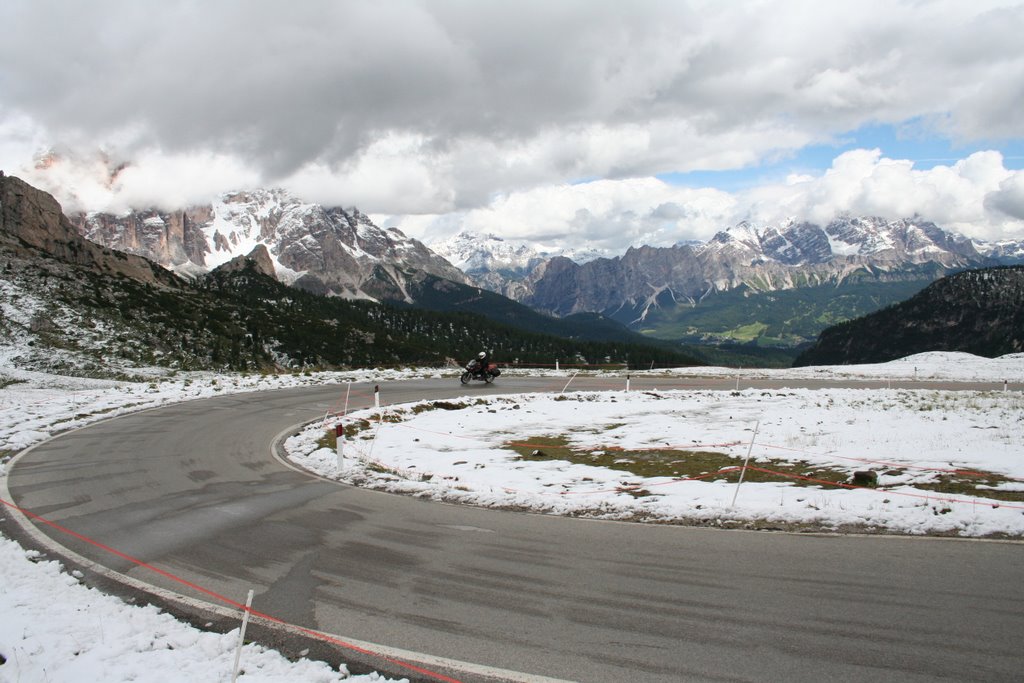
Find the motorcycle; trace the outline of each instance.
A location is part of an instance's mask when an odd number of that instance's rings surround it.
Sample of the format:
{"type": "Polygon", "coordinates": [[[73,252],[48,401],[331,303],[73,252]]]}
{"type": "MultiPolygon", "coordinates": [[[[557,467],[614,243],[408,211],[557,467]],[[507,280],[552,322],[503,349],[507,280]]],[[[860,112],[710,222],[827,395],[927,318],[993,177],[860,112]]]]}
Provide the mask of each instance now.
{"type": "Polygon", "coordinates": [[[490,384],[494,379],[500,375],[500,371],[496,363],[489,363],[484,369],[476,358],[465,365],[465,370],[462,374],[460,380],[463,385],[470,383],[473,380],[480,380],[490,384]]]}

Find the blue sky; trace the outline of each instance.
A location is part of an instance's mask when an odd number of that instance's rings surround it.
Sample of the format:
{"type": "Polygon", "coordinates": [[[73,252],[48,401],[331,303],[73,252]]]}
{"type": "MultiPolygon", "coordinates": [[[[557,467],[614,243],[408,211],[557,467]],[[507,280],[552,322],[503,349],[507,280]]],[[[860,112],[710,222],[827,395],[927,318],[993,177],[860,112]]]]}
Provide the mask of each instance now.
{"type": "Polygon", "coordinates": [[[659,174],[658,178],[672,185],[695,188],[711,187],[728,192],[735,192],[766,184],[782,183],[790,174],[820,176],[829,169],[837,156],[852,149],[880,149],[884,158],[914,161],[914,170],[928,170],[940,165],[950,166],[976,152],[994,150],[1003,154],[1003,166],[1009,170],[1024,170],[1024,139],[978,139],[958,143],[928,130],[912,120],[901,125],[877,124],[864,126],[854,131],[836,136],[836,143],[811,145],[750,167],[717,171],[672,172],[659,174]]]}

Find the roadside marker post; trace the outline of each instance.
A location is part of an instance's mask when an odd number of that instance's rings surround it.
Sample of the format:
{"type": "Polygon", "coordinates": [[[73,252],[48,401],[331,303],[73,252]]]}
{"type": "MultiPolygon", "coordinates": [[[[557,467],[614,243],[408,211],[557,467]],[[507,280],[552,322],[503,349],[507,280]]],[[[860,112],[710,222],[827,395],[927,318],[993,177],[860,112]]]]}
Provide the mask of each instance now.
{"type": "Polygon", "coordinates": [[[730,505],[730,509],[734,507],[737,499],[739,488],[743,481],[748,466],[757,432],[758,432],[760,420],[758,420],[755,427],[748,450],[734,494],[732,501],[730,505]]]}
{"type": "Polygon", "coordinates": [[[344,440],[344,433],[343,424],[339,423],[335,426],[336,436],[336,443],[337,465],[338,472],[344,469],[344,456],[343,452],[344,440]]]}
{"type": "Polygon", "coordinates": [[[626,389],[625,387],[626,392],[630,392],[630,376],[628,373],[626,376],[626,389]]]}
{"type": "Polygon", "coordinates": [[[231,682],[236,683],[239,673],[241,650],[244,644],[244,639],[250,615],[252,603],[254,595],[254,590],[250,588],[248,595],[244,612],[237,645],[235,658],[231,682]]]}
{"type": "Polygon", "coordinates": [[[380,408],[380,392],[379,385],[374,385],[374,402],[375,408],[380,408]]]}
{"type": "Polygon", "coordinates": [[[570,378],[562,390],[561,393],[565,393],[569,385],[575,378],[578,375],[579,371],[577,370],[570,378]]]}

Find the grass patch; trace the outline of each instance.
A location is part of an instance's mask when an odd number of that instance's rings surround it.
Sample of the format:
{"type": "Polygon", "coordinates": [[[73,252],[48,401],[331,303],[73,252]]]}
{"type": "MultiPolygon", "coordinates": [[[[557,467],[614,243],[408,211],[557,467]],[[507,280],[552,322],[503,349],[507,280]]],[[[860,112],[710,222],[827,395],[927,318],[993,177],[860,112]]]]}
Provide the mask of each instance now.
{"type": "Polygon", "coordinates": [[[1019,483],[1015,480],[997,473],[978,471],[973,471],[969,473],[948,473],[940,475],[932,482],[911,484],[916,488],[948,495],[962,495],[983,497],[1010,502],[1024,502],[1024,491],[1010,491],[979,488],[977,486],[997,486],[1003,483],[1019,483]]]}
{"type": "MultiPolygon", "coordinates": [[[[505,443],[505,447],[517,453],[521,461],[547,461],[558,460],[627,472],[638,477],[661,477],[692,478],[711,475],[724,469],[742,467],[743,459],[712,451],[676,449],[640,449],[630,450],[614,448],[582,449],[570,446],[569,439],[563,436],[536,436],[523,441],[505,443]]],[[[773,462],[751,464],[784,473],[836,483],[847,483],[850,475],[845,471],[799,461],[794,463],[773,462]]],[[[816,486],[818,483],[748,469],[744,481],[765,482],[787,481],[796,486],[816,486]]],[[[714,480],[738,481],[740,472],[736,470],[714,476],[714,480]]]]}
{"type": "Polygon", "coordinates": [[[337,450],[337,439],[336,432],[333,430],[325,430],[323,435],[316,443],[317,449],[326,448],[333,450],[337,450]]]}
{"type": "Polygon", "coordinates": [[[433,410],[447,410],[451,411],[464,409],[476,405],[480,405],[487,402],[481,399],[471,402],[465,401],[461,402],[437,401],[416,405],[411,408],[410,412],[416,415],[433,410]]]}
{"type": "MultiPolygon", "coordinates": [[[[373,428],[373,423],[365,419],[350,420],[346,417],[346,421],[343,425],[343,434],[345,439],[353,440],[362,432],[373,428]]],[[[333,450],[337,448],[337,438],[336,431],[333,427],[324,431],[324,433],[316,442],[317,448],[328,448],[333,450]]],[[[402,420],[396,416],[389,417],[385,416],[384,422],[399,422],[402,420]]]]}
{"type": "Polygon", "coordinates": [[[631,496],[636,499],[654,496],[648,489],[624,488],[618,489],[620,493],[625,493],[631,496]]]}
{"type": "Polygon", "coordinates": [[[737,342],[749,342],[763,335],[768,327],[765,323],[756,322],[736,327],[726,332],[726,336],[737,342]]]}
{"type": "MultiPolygon", "coordinates": [[[[732,483],[739,481],[739,469],[714,474],[726,469],[742,467],[743,459],[712,451],[696,451],[676,449],[641,449],[631,450],[612,448],[586,449],[572,447],[566,436],[536,436],[523,441],[505,443],[505,447],[517,453],[521,461],[563,461],[622,471],[637,477],[695,478],[700,477],[732,483]]],[[[820,486],[822,482],[848,485],[851,481],[850,471],[801,461],[788,462],[780,461],[764,462],[751,462],[750,466],[770,470],[779,474],[748,469],[743,481],[754,482],[783,482],[800,487],[820,486]]],[[[1004,483],[1013,483],[1018,481],[995,472],[972,472],[941,474],[933,482],[912,484],[915,488],[953,496],[976,496],[1011,502],[1024,502],[1024,491],[1004,491],[977,487],[982,486],[994,487],[1004,483]]],[[[903,470],[891,470],[888,475],[900,475],[903,470]]]]}

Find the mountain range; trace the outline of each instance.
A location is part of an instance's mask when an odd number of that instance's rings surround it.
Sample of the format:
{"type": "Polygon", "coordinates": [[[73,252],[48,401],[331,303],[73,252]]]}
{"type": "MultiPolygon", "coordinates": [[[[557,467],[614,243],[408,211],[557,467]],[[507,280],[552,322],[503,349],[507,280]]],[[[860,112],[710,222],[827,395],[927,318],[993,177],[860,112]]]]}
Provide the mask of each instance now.
{"type": "Polygon", "coordinates": [[[785,346],[808,342],[831,323],[861,315],[906,298],[944,274],[963,269],[1024,262],[1024,242],[985,243],[971,240],[919,219],[888,220],[872,217],[840,217],[824,226],[793,221],[778,225],[740,224],[721,231],[706,243],[684,243],[669,247],[636,247],[617,257],[576,260],[559,255],[543,258],[531,251],[498,242],[493,250],[488,240],[460,240],[474,245],[474,251],[453,251],[449,241],[431,245],[442,255],[474,266],[465,272],[478,284],[503,293],[540,311],[562,316],[581,311],[597,312],[653,337],[689,342],[764,340],[785,346]]]}
{"type": "Polygon", "coordinates": [[[67,374],[114,377],[135,373],[140,365],[185,369],[221,369],[271,371],[402,363],[457,365],[484,348],[504,362],[543,363],[628,363],[640,366],[694,364],[694,360],[668,344],[654,344],[597,315],[555,320],[493,293],[411,269],[400,270],[412,285],[409,298],[442,301],[443,312],[414,307],[400,301],[389,304],[318,294],[278,282],[270,250],[262,243],[202,274],[184,278],[144,257],[104,247],[84,238],[50,195],[0,171],[0,364],[67,374]],[[488,296],[496,300],[492,313],[508,322],[485,317],[475,311],[488,296]]]}
{"type": "Polygon", "coordinates": [[[633,247],[620,257],[579,259],[558,255],[539,254],[524,245],[515,246],[493,239],[472,241],[463,233],[456,242],[446,241],[430,245],[440,255],[467,266],[462,269],[479,283],[493,280],[494,273],[505,274],[505,292],[539,309],[557,314],[627,307],[637,312],[640,321],[663,295],[692,304],[713,292],[723,292],[744,285],[761,292],[841,282],[852,274],[872,267],[895,274],[904,266],[933,263],[946,269],[1024,259],[1024,242],[980,243],[944,230],[929,222],[910,219],[891,221],[868,217],[843,217],[823,227],[805,222],[758,226],[746,222],[722,231],[705,243],[688,242],[665,248],[633,247]],[[475,245],[471,252],[463,247],[468,243],[475,245]]]}
{"type": "Polygon", "coordinates": [[[313,292],[353,299],[417,303],[417,296],[439,280],[485,289],[557,319],[580,313],[600,314],[650,338],[693,344],[732,342],[793,348],[813,341],[823,328],[905,299],[943,275],[965,269],[1024,262],[1024,242],[987,243],[969,239],[924,220],[843,216],[823,226],[791,220],[777,225],[744,223],[724,229],[706,242],[688,242],[669,247],[634,246],[620,256],[604,257],[593,250],[563,251],[464,232],[425,244],[393,228],[381,229],[355,208],[326,207],[303,201],[280,189],[227,193],[208,205],[167,212],[148,210],[115,215],[98,213],[71,216],[80,233],[96,243],[148,257],[179,273],[195,276],[264,244],[279,280],[313,292]]]}

